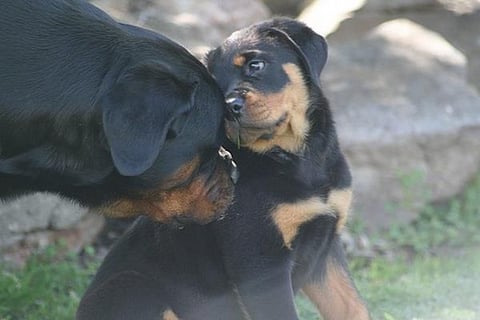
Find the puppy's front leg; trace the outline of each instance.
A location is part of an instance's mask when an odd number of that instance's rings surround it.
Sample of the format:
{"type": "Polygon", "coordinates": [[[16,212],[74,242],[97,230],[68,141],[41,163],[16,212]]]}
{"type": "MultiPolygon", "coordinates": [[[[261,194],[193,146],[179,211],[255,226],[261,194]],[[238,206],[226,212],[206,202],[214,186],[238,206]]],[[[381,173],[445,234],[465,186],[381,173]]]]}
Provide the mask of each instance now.
{"type": "Polygon", "coordinates": [[[361,298],[349,274],[346,263],[343,256],[344,254],[338,236],[333,243],[327,259],[319,259],[315,267],[316,271],[314,276],[309,283],[308,283],[301,289],[315,305],[322,316],[326,320],[370,320],[369,313],[365,304],[361,298]]]}
{"type": "Polygon", "coordinates": [[[237,289],[248,320],[297,320],[298,318],[295,308],[293,290],[291,285],[290,272],[285,268],[284,270],[271,270],[267,273],[252,274],[248,279],[243,279],[237,282],[237,289]]]}

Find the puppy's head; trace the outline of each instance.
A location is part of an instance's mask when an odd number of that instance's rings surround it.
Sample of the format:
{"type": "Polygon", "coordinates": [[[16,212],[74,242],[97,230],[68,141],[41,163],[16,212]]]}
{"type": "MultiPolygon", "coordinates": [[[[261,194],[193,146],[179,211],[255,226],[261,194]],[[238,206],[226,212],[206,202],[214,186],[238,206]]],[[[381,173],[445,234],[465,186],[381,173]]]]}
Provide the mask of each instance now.
{"type": "Polygon", "coordinates": [[[327,46],[324,38],[314,32],[304,24],[291,19],[281,18],[260,23],[233,33],[221,46],[207,54],[207,65],[209,70],[216,79],[225,95],[227,104],[226,131],[230,141],[260,153],[279,147],[289,152],[298,152],[303,148],[305,139],[310,127],[308,117],[313,91],[318,90],[318,79],[327,59],[327,46]]]}
{"type": "Polygon", "coordinates": [[[101,209],[112,216],[131,216],[145,213],[158,221],[167,222],[174,220],[202,222],[208,222],[224,211],[231,200],[233,190],[228,164],[217,154],[225,136],[223,122],[225,104],[223,95],[215,82],[201,65],[192,64],[190,60],[185,60],[177,67],[171,64],[167,65],[154,61],[147,61],[124,70],[113,86],[99,101],[102,114],[104,132],[113,163],[119,174],[118,186],[122,193],[121,197],[101,209]]]}

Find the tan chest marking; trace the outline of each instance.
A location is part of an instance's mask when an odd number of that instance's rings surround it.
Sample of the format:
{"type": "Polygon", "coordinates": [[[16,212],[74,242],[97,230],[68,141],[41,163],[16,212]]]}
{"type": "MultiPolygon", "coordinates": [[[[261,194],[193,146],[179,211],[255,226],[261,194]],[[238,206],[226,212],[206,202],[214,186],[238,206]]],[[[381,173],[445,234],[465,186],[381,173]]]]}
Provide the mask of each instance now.
{"type": "Polygon", "coordinates": [[[298,229],[305,223],[312,220],[317,217],[323,215],[330,215],[338,218],[337,227],[337,232],[340,232],[346,222],[351,199],[351,189],[340,189],[338,190],[332,190],[329,195],[327,202],[323,201],[320,197],[313,197],[309,199],[303,200],[293,203],[283,203],[277,206],[272,212],[272,216],[275,224],[282,235],[285,245],[290,248],[293,241],[298,233],[298,229]]]}
{"type": "Polygon", "coordinates": [[[288,76],[290,81],[281,92],[272,94],[258,98],[262,103],[252,103],[257,110],[259,104],[265,107],[260,110],[267,109],[270,114],[268,118],[277,119],[283,114],[287,114],[287,119],[280,127],[276,128],[274,138],[267,140],[258,139],[248,147],[256,152],[261,153],[265,152],[276,146],[278,146],[287,151],[296,153],[302,150],[310,126],[306,114],[309,104],[309,95],[307,86],[306,86],[300,69],[292,63],[288,63],[283,66],[284,71],[288,76]]]}

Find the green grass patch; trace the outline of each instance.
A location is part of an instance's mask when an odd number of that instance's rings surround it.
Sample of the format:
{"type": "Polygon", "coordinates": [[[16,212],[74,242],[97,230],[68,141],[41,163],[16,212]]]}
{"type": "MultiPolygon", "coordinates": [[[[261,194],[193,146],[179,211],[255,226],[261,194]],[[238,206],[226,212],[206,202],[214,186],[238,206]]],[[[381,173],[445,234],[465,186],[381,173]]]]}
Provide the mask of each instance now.
{"type": "Polygon", "coordinates": [[[72,254],[65,255],[61,245],[49,247],[32,257],[22,270],[9,271],[4,265],[0,269],[0,320],[41,320],[46,319],[63,320],[72,320],[81,297],[86,288],[96,267],[93,263],[86,267],[81,267],[77,256],[72,254]]]}
{"type": "Polygon", "coordinates": [[[470,185],[462,195],[446,204],[440,205],[431,205],[427,206],[413,223],[408,225],[404,225],[394,224],[383,237],[390,241],[393,247],[401,247],[413,249],[417,253],[423,254],[431,252],[434,249],[441,246],[460,246],[480,243],[480,205],[480,175],[470,185]]]}
{"type": "MultiPolygon", "coordinates": [[[[418,256],[411,261],[399,258],[393,262],[382,258],[374,259],[369,266],[358,269],[353,268],[353,276],[357,286],[363,297],[367,301],[373,320],[480,320],[480,248],[470,248],[454,251],[442,257],[418,256]]],[[[316,320],[320,319],[312,305],[302,297],[297,298],[297,304],[302,320],[316,320]]],[[[353,260],[353,265],[359,261],[353,260]]]]}
{"type": "MultiPolygon", "coordinates": [[[[403,225],[394,225],[386,232],[375,236],[387,241],[390,258],[379,257],[372,260],[363,258],[354,258],[349,262],[353,277],[375,320],[480,320],[480,175],[467,188],[462,195],[446,204],[426,207],[413,224],[403,225]]],[[[296,302],[302,320],[316,320],[320,319],[312,305],[303,297],[299,297],[296,302]]],[[[417,192],[422,177],[417,173],[405,177],[403,183],[409,192],[417,192]]],[[[350,229],[353,234],[360,234],[364,232],[364,226],[356,221],[350,229]]],[[[408,200],[404,205],[408,208],[408,200]]]]}
{"type": "Polygon", "coordinates": [[[416,256],[413,261],[400,260],[390,261],[383,259],[375,259],[368,268],[355,271],[354,276],[358,286],[369,306],[375,319],[406,319],[429,320],[480,319],[480,289],[480,248],[458,250],[442,257],[416,256]]]}

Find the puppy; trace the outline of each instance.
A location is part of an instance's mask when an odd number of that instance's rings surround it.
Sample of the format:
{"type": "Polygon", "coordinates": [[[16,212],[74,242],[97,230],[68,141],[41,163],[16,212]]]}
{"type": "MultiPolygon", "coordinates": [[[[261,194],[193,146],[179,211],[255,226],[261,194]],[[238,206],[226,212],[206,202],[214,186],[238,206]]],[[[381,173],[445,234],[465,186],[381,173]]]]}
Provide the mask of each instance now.
{"type": "Polygon", "coordinates": [[[141,217],[115,246],[106,258],[81,303],[78,319],[162,319],[208,319],[298,320],[293,295],[301,290],[309,297],[325,320],[369,320],[368,312],[349,275],[339,235],[347,218],[351,197],[351,177],[347,163],[340,150],[328,104],[319,86],[318,79],[327,59],[327,46],[324,39],[300,22],[284,18],[260,23],[234,33],[222,46],[212,51],[207,58],[208,67],[226,95],[228,112],[226,129],[231,142],[230,148],[241,172],[235,190],[234,203],[229,208],[224,219],[205,226],[190,226],[178,231],[141,217]]]}
{"type": "Polygon", "coordinates": [[[204,66],[181,46],[156,33],[130,25],[118,23],[89,3],[79,0],[3,0],[0,12],[0,179],[0,200],[35,191],[47,191],[60,194],[113,217],[124,217],[145,214],[158,221],[169,222],[177,220],[206,223],[223,211],[230,202],[233,190],[228,167],[220,158],[217,152],[224,138],[223,118],[224,97],[204,66]]]}

